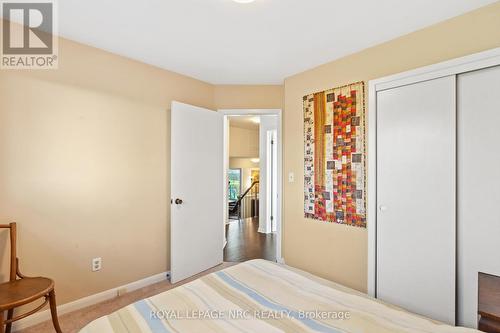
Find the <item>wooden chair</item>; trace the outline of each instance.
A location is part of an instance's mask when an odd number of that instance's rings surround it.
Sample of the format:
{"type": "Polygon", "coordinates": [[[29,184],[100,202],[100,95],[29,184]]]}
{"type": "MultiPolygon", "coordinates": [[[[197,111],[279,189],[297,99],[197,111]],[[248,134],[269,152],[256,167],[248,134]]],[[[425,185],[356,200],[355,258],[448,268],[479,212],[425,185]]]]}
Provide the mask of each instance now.
{"type": "Polygon", "coordinates": [[[54,281],[48,278],[40,277],[25,277],[19,270],[19,261],[16,255],[16,223],[11,223],[7,225],[0,224],[0,229],[10,229],[10,282],[0,283],[0,333],[10,333],[11,329],[12,323],[35,313],[40,310],[49,302],[50,308],[53,324],[56,332],[62,333],[58,321],[56,309],[56,303],[54,287],[54,281]],[[23,305],[31,303],[44,297],[44,302],[36,308],[16,317],[13,317],[14,309],[23,305]],[[4,311],[7,311],[7,318],[4,317],[4,311]]]}

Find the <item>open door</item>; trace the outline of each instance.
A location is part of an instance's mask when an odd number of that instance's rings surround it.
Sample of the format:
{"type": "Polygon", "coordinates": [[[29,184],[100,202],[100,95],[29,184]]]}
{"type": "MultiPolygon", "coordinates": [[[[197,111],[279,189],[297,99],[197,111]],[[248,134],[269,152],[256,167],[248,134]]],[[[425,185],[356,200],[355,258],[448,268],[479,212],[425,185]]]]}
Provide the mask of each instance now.
{"type": "Polygon", "coordinates": [[[219,264],[223,262],[223,234],[221,230],[224,206],[223,201],[223,120],[221,115],[217,112],[173,101],[171,109],[171,248],[171,282],[175,283],[219,264]]]}

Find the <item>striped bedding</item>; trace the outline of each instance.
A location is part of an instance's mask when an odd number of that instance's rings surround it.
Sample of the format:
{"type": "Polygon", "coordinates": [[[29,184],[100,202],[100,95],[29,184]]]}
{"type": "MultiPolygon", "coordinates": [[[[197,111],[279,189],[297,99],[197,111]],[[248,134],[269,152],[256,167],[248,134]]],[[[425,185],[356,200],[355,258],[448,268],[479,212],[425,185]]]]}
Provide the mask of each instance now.
{"type": "Polygon", "coordinates": [[[86,326],[80,332],[85,333],[186,332],[206,333],[211,332],[360,332],[374,333],[395,332],[421,332],[438,333],[479,332],[474,330],[463,328],[456,328],[426,319],[370,298],[363,294],[296,269],[263,260],[252,260],[205,276],[186,284],[127,306],[107,316],[99,318],[86,326]]]}

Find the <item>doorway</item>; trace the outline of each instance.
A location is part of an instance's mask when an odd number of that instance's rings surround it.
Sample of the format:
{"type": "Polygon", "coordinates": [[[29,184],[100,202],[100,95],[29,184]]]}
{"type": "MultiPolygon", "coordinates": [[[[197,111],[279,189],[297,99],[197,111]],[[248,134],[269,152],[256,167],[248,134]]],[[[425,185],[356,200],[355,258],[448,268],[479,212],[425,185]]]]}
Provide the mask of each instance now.
{"type": "Polygon", "coordinates": [[[281,161],[281,110],[242,110],[218,110],[223,115],[224,131],[224,174],[226,178],[226,183],[223,190],[224,202],[224,222],[223,226],[224,240],[224,261],[234,261],[238,262],[256,259],[263,259],[272,261],[283,262],[281,255],[281,190],[282,183],[281,161]]]}

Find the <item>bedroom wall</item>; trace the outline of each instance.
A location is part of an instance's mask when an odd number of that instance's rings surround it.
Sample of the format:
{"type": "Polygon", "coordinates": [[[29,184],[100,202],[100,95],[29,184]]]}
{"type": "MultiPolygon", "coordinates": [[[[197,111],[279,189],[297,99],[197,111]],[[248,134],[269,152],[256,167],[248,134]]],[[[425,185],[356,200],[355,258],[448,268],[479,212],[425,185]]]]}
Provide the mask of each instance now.
{"type": "Polygon", "coordinates": [[[285,80],[284,145],[284,166],[285,178],[291,171],[295,173],[295,183],[290,183],[285,179],[284,186],[284,258],[288,264],[363,291],[367,290],[367,234],[366,229],[357,228],[305,219],[303,212],[303,140],[302,97],[307,94],[362,80],[366,82],[373,79],[458,57],[500,46],[500,2],[491,5],[374,47],[290,77],[285,80]]]}
{"type": "MultiPolygon", "coordinates": [[[[55,278],[59,305],[64,303],[165,271],[169,268],[169,201],[170,179],[169,159],[170,139],[169,108],[172,99],[204,107],[214,108],[214,87],[206,83],[63,39],[60,40],[59,70],[21,71],[0,70],[0,222],[18,221],[19,249],[22,270],[28,275],[44,275],[55,278]],[[100,272],[91,273],[91,258],[101,256],[104,265],[100,272]]],[[[7,243],[4,233],[0,238],[0,253],[5,254],[7,243]]],[[[0,279],[5,280],[8,263],[4,257],[0,265],[4,274],[0,279]]]]}
{"type": "Polygon", "coordinates": [[[215,85],[214,102],[217,109],[270,109],[282,109],[284,100],[284,91],[282,85],[215,85]]]}

